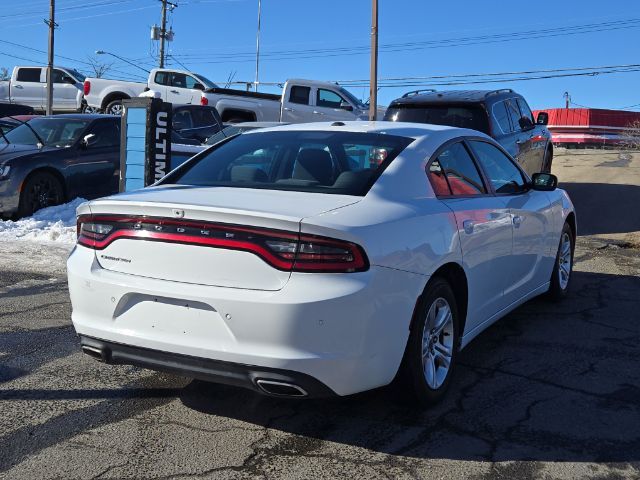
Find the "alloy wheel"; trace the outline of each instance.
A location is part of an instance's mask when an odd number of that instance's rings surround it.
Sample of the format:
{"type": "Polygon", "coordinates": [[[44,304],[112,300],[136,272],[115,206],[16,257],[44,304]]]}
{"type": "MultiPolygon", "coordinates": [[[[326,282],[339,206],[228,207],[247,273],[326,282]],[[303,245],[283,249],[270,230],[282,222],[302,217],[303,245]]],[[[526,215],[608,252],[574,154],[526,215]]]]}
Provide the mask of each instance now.
{"type": "Polygon", "coordinates": [[[561,244],[558,259],[558,275],[559,285],[563,290],[567,288],[571,274],[572,258],[572,247],[570,235],[566,232],[564,232],[561,239],[561,244]]]}
{"type": "Polygon", "coordinates": [[[452,311],[448,301],[439,296],[429,307],[422,337],[422,363],[425,380],[431,389],[437,389],[444,383],[450,370],[454,345],[454,332],[452,311]]]}
{"type": "Polygon", "coordinates": [[[48,176],[44,176],[37,179],[37,181],[31,184],[27,194],[27,202],[32,213],[40,209],[60,204],[62,200],[62,193],[60,190],[56,180],[48,176]]]}

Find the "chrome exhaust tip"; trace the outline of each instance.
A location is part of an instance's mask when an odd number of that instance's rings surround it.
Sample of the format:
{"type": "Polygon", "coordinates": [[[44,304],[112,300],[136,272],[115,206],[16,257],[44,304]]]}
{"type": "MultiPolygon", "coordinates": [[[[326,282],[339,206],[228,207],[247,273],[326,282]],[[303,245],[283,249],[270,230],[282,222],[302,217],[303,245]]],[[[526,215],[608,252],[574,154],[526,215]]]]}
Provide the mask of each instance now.
{"type": "Polygon", "coordinates": [[[102,362],[106,360],[104,353],[100,348],[87,345],[83,345],[81,346],[83,353],[84,353],[102,362]]]}
{"type": "Polygon", "coordinates": [[[304,389],[294,384],[271,380],[258,379],[256,383],[261,390],[266,393],[273,396],[288,397],[305,397],[309,395],[304,389]]]}

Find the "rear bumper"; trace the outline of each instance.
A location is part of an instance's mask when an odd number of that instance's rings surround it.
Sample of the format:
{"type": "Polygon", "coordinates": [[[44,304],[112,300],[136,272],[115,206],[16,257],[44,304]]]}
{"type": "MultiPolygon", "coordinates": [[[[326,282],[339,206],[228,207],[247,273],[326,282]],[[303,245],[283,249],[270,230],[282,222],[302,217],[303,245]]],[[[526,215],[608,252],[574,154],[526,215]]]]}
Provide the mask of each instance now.
{"type": "Polygon", "coordinates": [[[268,395],[307,398],[322,398],[336,396],[335,392],[321,382],[310,376],[299,372],[234,363],[155,350],[120,344],[84,336],[80,336],[81,344],[84,351],[93,357],[108,364],[121,364],[134,365],[149,369],[167,372],[207,381],[246,388],[268,395]]]}
{"type": "MultiPolygon", "coordinates": [[[[69,289],[73,309],[72,320],[76,331],[81,337],[118,345],[177,355],[182,363],[186,357],[209,364],[207,376],[210,380],[228,383],[229,378],[251,388],[256,387],[256,372],[274,372],[293,379],[311,377],[337,395],[347,395],[389,384],[393,380],[403,356],[414,306],[426,283],[426,277],[387,268],[373,267],[367,272],[348,274],[293,274],[284,288],[275,292],[190,284],[143,277],[106,270],[100,267],[92,250],[77,245],[67,263],[69,289]],[[235,374],[217,373],[230,369],[235,374]],[[237,374],[237,366],[243,366],[242,373],[237,374]]],[[[179,365],[188,376],[199,372],[197,364],[189,363],[179,365]]],[[[155,363],[143,357],[148,368],[166,369],[171,360],[155,363]]],[[[115,349],[116,355],[111,358],[133,360],[137,358],[124,356],[124,347],[115,349]]],[[[311,394],[318,388],[310,386],[311,394]]]]}

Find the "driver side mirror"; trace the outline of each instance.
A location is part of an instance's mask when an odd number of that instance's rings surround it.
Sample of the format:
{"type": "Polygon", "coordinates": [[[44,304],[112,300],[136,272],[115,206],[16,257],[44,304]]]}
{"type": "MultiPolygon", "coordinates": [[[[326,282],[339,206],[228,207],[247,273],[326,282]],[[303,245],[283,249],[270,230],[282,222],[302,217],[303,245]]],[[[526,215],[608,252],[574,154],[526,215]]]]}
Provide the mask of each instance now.
{"type": "Polygon", "coordinates": [[[353,111],[353,106],[347,102],[344,102],[344,101],[340,103],[340,107],[339,108],[344,110],[347,111],[353,111]]]}
{"type": "Polygon", "coordinates": [[[88,134],[83,137],[81,144],[84,148],[87,148],[91,146],[96,144],[98,142],[98,138],[97,135],[93,134],[88,134]]]}
{"type": "Polygon", "coordinates": [[[532,130],[535,126],[532,121],[529,117],[524,116],[519,119],[519,125],[522,131],[532,130]]]}
{"type": "Polygon", "coordinates": [[[539,112],[537,116],[536,123],[539,125],[547,125],[549,120],[549,114],[546,112],[539,112]]]}
{"type": "Polygon", "coordinates": [[[195,83],[193,87],[193,89],[204,91],[205,89],[204,85],[200,83],[195,83]]]}
{"type": "Polygon", "coordinates": [[[531,186],[532,190],[545,191],[552,191],[556,189],[558,184],[558,180],[556,176],[552,174],[548,173],[535,173],[532,175],[531,186]]]}

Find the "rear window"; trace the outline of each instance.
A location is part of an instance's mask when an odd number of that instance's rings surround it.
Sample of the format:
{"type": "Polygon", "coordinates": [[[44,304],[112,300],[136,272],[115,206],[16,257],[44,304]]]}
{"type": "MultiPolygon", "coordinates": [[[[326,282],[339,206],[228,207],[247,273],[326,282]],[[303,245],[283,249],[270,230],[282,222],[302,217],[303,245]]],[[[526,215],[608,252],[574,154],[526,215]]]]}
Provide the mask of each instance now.
{"type": "Polygon", "coordinates": [[[450,126],[475,130],[489,134],[489,127],[487,115],[485,111],[481,106],[465,105],[461,106],[443,105],[396,105],[390,107],[385,114],[385,120],[403,122],[425,123],[429,124],[450,126]]]}
{"type": "Polygon", "coordinates": [[[196,157],[165,178],[162,184],[179,184],[199,186],[214,186],[284,190],[364,196],[387,165],[414,139],[382,134],[342,132],[310,131],[286,131],[282,132],[259,132],[237,136],[196,157]]]}

